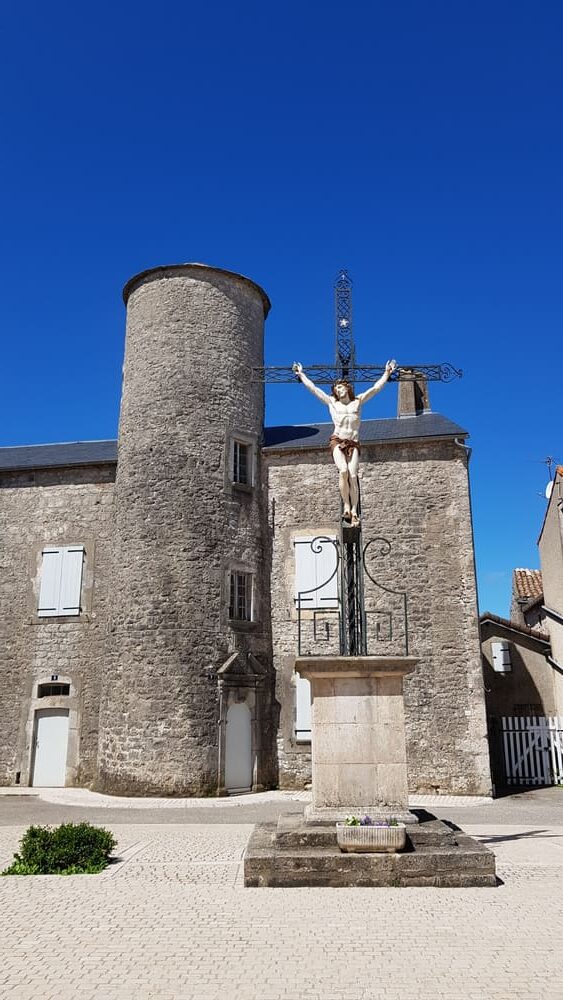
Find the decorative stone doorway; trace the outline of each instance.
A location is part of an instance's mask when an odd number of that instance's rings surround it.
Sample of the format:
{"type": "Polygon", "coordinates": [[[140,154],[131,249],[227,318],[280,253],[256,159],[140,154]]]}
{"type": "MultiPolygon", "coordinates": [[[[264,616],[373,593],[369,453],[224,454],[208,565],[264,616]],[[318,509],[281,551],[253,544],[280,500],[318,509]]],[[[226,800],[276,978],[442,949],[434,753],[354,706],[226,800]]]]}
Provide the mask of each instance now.
{"type": "Polygon", "coordinates": [[[219,694],[219,748],[218,771],[218,795],[240,791],[263,790],[266,764],[262,744],[261,725],[264,714],[265,682],[267,673],[266,668],[250,653],[238,651],[231,655],[218,672],[219,694]]]}

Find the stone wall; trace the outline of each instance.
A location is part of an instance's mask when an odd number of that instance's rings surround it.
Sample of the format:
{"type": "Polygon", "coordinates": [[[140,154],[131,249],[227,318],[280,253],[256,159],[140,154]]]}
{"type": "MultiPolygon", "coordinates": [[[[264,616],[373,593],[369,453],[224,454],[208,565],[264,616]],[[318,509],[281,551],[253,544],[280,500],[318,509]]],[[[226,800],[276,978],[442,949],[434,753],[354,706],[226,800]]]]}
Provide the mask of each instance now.
{"type": "Polygon", "coordinates": [[[107,663],[106,646],[107,610],[111,595],[110,566],[114,465],[1,473],[0,480],[0,647],[2,651],[2,684],[0,688],[0,784],[27,783],[31,780],[33,715],[36,708],[67,707],[72,708],[72,745],[67,774],[67,784],[86,784],[95,777],[97,755],[99,702],[101,675],[107,663]],[[43,546],[83,544],[85,548],[81,614],[75,617],[49,618],[37,616],[43,546]],[[55,675],[71,684],[71,699],[43,698],[37,703],[37,684],[55,675]]]}
{"type": "MultiPolygon", "coordinates": [[[[421,659],[414,673],[405,680],[405,699],[409,784],[411,792],[451,794],[489,794],[491,789],[478,625],[466,452],[452,441],[415,441],[403,444],[362,445],[361,483],[364,545],[372,536],[385,536],[392,544],[392,553],[377,563],[376,576],[389,588],[408,591],[410,652],[421,659]]],[[[300,787],[310,779],[310,748],[294,743],[295,700],[293,667],[297,642],[297,626],[294,596],[293,539],[298,535],[334,533],[340,510],[336,473],[328,452],[276,450],[272,447],[265,452],[272,535],[272,627],[278,698],[281,708],[278,746],[281,787],[300,787]]]]}

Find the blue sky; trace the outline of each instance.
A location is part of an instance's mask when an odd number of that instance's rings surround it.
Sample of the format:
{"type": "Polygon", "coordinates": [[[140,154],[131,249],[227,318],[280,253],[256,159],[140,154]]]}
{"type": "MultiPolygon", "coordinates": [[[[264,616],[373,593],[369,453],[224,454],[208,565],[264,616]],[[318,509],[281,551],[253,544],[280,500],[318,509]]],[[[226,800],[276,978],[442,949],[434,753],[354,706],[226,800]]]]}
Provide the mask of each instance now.
{"type": "MultiPolygon", "coordinates": [[[[559,2],[385,3],[184,3],[45,3],[4,6],[0,31],[2,332],[1,445],[112,437],[116,436],[124,328],[121,286],[133,273],[156,264],[196,260],[241,271],[263,285],[273,301],[266,342],[268,363],[331,360],[333,352],[332,282],[339,268],[347,266],[354,280],[355,333],[359,360],[383,362],[391,355],[404,363],[448,360],[465,371],[462,382],[431,386],[431,405],[471,431],[473,497],[481,607],[507,614],[512,567],[538,565],[535,542],[543,516],[548,454],[563,462],[561,427],[563,179],[563,7],[559,2]]],[[[268,422],[323,420],[316,401],[296,385],[268,389],[268,422]]],[[[394,415],[395,391],[390,389],[369,403],[369,417],[394,415]]]]}

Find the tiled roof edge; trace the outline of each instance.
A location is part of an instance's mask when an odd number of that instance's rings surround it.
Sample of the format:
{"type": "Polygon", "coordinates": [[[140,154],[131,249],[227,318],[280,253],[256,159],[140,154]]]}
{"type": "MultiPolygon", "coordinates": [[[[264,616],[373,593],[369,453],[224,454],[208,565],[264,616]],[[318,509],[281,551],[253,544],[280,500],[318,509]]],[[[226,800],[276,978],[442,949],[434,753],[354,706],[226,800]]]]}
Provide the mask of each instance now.
{"type": "Polygon", "coordinates": [[[522,634],[537,640],[549,646],[551,641],[542,633],[528,626],[523,626],[513,621],[501,617],[487,611],[480,615],[479,620],[480,624],[484,624],[485,622],[489,621],[495,624],[499,624],[508,629],[522,634]]]}

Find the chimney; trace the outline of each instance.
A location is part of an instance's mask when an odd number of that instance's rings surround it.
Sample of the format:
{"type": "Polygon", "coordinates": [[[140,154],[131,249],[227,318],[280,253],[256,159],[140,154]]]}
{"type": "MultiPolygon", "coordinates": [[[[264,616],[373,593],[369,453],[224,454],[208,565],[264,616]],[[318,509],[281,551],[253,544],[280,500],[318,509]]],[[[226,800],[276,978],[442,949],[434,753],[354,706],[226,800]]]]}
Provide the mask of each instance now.
{"type": "Polygon", "coordinates": [[[398,409],[397,414],[398,418],[407,417],[415,417],[431,411],[427,383],[425,375],[413,369],[401,368],[398,390],[398,409]]]}

